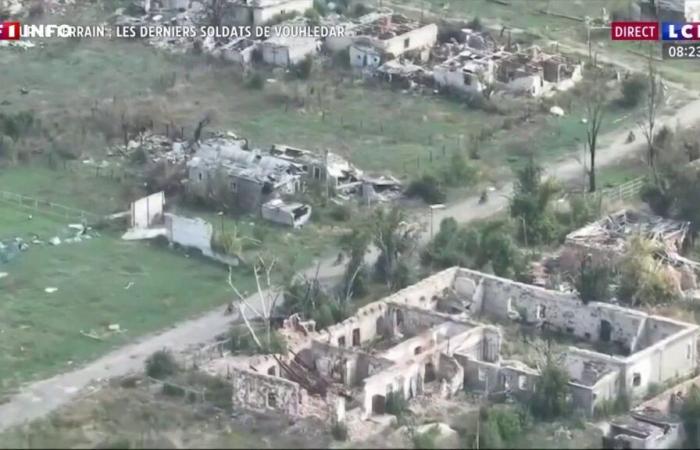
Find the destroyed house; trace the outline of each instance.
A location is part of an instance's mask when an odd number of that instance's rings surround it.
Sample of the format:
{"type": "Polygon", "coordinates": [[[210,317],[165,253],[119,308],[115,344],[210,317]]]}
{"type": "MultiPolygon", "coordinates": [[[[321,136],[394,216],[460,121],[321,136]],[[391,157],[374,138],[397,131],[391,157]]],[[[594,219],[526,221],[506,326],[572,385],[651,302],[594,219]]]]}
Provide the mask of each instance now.
{"type": "Polygon", "coordinates": [[[270,150],[270,154],[276,157],[293,163],[297,165],[311,182],[315,182],[322,181],[327,182],[330,188],[342,190],[352,185],[356,185],[361,182],[363,172],[341,156],[329,151],[319,154],[310,150],[302,149],[280,144],[274,144],[270,150]]]}
{"type": "Polygon", "coordinates": [[[497,64],[503,55],[498,53],[489,55],[468,49],[434,67],[433,72],[434,80],[437,86],[444,88],[450,88],[469,93],[479,93],[494,83],[497,64]]]}
{"type": "Polygon", "coordinates": [[[582,70],[582,64],[560,55],[552,55],[542,52],[538,47],[534,46],[525,51],[512,54],[502,59],[498,65],[496,73],[496,82],[508,91],[538,97],[554,91],[566,91],[583,79],[582,70]]]}
{"type": "Polygon", "coordinates": [[[361,420],[385,413],[388,395],[399,391],[408,399],[425,395],[448,398],[465,387],[492,395],[511,395],[525,401],[533,393],[540,371],[519,360],[505,358],[502,352],[503,336],[501,324],[509,322],[524,326],[535,323],[545,324],[548,330],[594,344],[615,343],[620,350],[605,353],[573,346],[567,348],[562,363],[569,374],[569,398],[575,408],[589,416],[602,401],[614,399],[623,392],[634,398],[646,394],[649,384],[666,382],[693,373],[697,362],[698,326],[605,303],[584,303],[574,295],[548,290],[461,268],[451,268],[438,273],[383,299],[360,308],[354,316],[320,331],[306,326],[291,339],[287,354],[259,357],[245,366],[233,366],[225,357],[211,365],[213,371],[228,377],[233,382],[233,403],[236,407],[279,411],[293,415],[305,415],[319,403],[333,404],[341,399],[343,415],[346,401],[350,407],[346,415],[361,420]]]}
{"type": "MultiPolygon", "coordinates": [[[[426,61],[430,53],[430,49],[437,41],[437,26],[433,24],[422,25],[400,14],[370,14],[358,24],[349,25],[349,31],[352,37],[342,41],[349,45],[350,65],[360,68],[365,67],[376,68],[386,61],[408,53],[416,53],[420,60],[426,61]]],[[[340,45],[334,44],[332,40],[329,45],[337,50],[340,45]]]]}
{"type": "Polygon", "coordinates": [[[673,220],[636,211],[623,209],[568,234],[565,241],[567,245],[581,247],[593,251],[599,251],[614,254],[621,254],[625,250],[627,241],[631,236],[639,235],[663,245],[667,249],[675,253],[681,253],[685,247],[691,222],[673,220]]]}
{"type": "Polygon", "coordinates": [[[280,16],[284,16],[294,13],[301,15],[306,11],[313,8],[313,0],[232,0],[226,4],[226,14],[225,21],[236,25],[247,26],[261,26],[280,16]]]}
{"type": "Polygon", "coordinates": [[[632,412],[629,416],[611,421],[608,432],[603,438],[603,448],[655,449],[662,449],[677,448],[682,443],[683,425],[679,417],[673,416],[665,416],[643,412],[632,412]]]}
{"type": "Polygon", "coordinates": [[[253,211],[276,194],[292,194],[301,190],[301,180],[302,170],[298,165],[286,160],[264,154],[258,150],[244,150],[245,141],[222,138],[212,138],[197,144],[196,151],[187,164],[188,172],[188,192],[200,197],[208,198],[223,190],[229,193],[233,204],[245,211],[253,211]]]}

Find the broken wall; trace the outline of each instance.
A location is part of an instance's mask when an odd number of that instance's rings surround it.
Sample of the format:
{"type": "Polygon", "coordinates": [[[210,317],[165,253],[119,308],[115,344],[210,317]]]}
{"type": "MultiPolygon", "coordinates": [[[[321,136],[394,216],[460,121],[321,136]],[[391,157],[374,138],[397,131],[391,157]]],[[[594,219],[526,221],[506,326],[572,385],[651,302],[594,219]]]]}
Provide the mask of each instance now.
{"type": "Polygon", "coordinates": [[[638,337],[647,317],[645,313],[609,304],[594,302],[583,304],[576,294],[562,293],[493,276],[486,275],[460,268],[458,277],[471,276],[477,281],[483,280],[483,301],[482,312],[507,321],[514,312],[527,322],[545,322],[547,326],[563,333],[568,333],[587,340],[617,342],[630,350],[638,337]]]}
{"type": "Polygon", "coordinates": [[[380,40],[375,38],[374,41],[386,52],[391,54],[396,57],[407,52],[427,47],[431,47],[435,45],[437,41],[438,28],[436,24],[428,24],[386,40],[380,40]]]}
{"type": "Polygon", "coordinates": [[[311,348],[298,354],[307,366],[313,367],[323,376],[350,387],[360,385],[363,380],[375,373],[391,366],[392,362],[360,351],[341,348],[314,341],[311,348]]]}
{"type": "Polygon", "coordinates": [[[210,223],[200,218],[192,218],[184,217],[167,213],[165,216],[165,225],[168,232],[169,241],[188,248],[195,248],[199,249],[206,254],[211,252],[211,240],[213,232],[213,228],[210,223]]]}
{"type": "Polygon", "coordinates": [[[275,411],[292,416],[299,416],[302,399],[302,390],[298,384],[278,377],[232,368],[233,407],[262,411],[275,411]]]}
{"type": "Polygon", "coordinates": [[[163,215],[165,200],[164,192],[161,191],[139,199],[131,203],[131,215],[130,228],[149,228],[158,219],[163,215]]]}
{"type": "Polygon", "coordinates": [[[445,388],[445,392],[440,393],[445,397],[450,397],[458,393],[463,388],[464,376],[464,370],[454,357],[444,354],[440,354],[438,374],[438,380],[440,380],[445,388]]]}

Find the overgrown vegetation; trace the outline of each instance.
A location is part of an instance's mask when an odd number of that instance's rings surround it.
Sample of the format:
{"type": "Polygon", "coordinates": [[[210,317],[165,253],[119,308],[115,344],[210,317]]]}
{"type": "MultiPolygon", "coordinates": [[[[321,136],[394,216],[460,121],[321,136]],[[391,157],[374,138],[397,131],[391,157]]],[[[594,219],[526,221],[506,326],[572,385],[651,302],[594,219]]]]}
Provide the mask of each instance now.
{"type": "Polygon", "coordinates": [[[687,448],[696,448],[700,447],[700,388],[696,385],[692,385],[689,390],[686,396],[681,407],[680,416],[683,422],[685,431],[687,448]]]}
{"type": "Polygon", "coordinates": [[[612,269],[606,264],[599,262],[593,262],[589,255],[582,259],[580,264],[579,273],[575,281],[575,286],[579,293],[583,302],[597,301],[604,302],[610,299],[611,294],[610,289],[610,285],[612,278],[612,269]]]}
{"type": "Polygon", "coordinates": [[[404,395],[402,391],[392,391],[386,395],[386,404],[385,409],[386,413],[399,417],[405,415],[408,411],[408,402],[404,395]]]}
{"type": "Polygon", "coordinates": [[[519,440],[526,431],[532,427],[533,423],[532,418],[528,410],[520,406],[489,405],[481,407],[478,413],[478,424],[468,424],[464,439],[465,448],[482,448],[487,449],[512,448],[521,446],[519,440]],[[475,428],[479,428],[477,436],[475,428]]]}
{"type": "Polygon", "coordinates": [[[616,414],[619,414],[628,412],[631,406],[630,399],[626,393],[621,393],[615,398],[599,402],[596,406],[594,412],[594,417],[598,419],[606,418],[616,414]]]}
{"type": "Polygon", "coordinates": [[[408,186],[405,192],[406,196],[411,198],[416,197],[421,199],[428,204],[434,204],[443,203],[446,199],[446,194],[441,186],[441,184],[435,176],[428,174],[424,174],[419,178],[412,181],[408,186]]]}
{"type": "Polygon", "coordinates": [[[516,279],[524,280],[526,276],[527,258],[519,249],[512,237],[512,229],[506,221],[491,221],[479,226],[472,226],[460,227],[454,218],[447,218],[441,222],[439,231],[423,251],[421,255],[421,260],[424,265],[430,265],[440,268],[452,267],[456,265],[480,270],[489,266],[496,275],[516,279]]]}
{"type": "Polygon", "coordinates": [[[541,371],[540,377],[537,379],[534,392],[530,401],[530,411],[534,417],[544,420],[552,420],[568,416],[571,411],[571,406],[567,399],[569,375],[563,367],[557,363],[551,353],[547,352],[544,366],[541,371]]]}
{"type": "Polygon", "coordinates": [[[553,179],[542,180],[543,169],[531,157],[527,164],[516,173],[516,179],[513,196],[510,203],[510,216],[516,220],[517,238],[527,246],[531,245],[547,243],[557,240],[558,236],[558,225],[550,204],[559,188],[553,179]]]}
{"type": "Polygon", "coordinates": [[[648,81],[645,75],[637,73],[630,75],[621,82],[621,90],[622,94],[621,103],[624,107],[633,108],[639,105],[643,99],[648,89],[648,81]]]}
{"type": "Polygon", "coordinates": [[[343,320],[349,316],[349,305],[335,297],[331,296],[327,291],[323,289],[319,281],[315,279],[310,280],[305,278],[295,277],[286,284],[284,295],[285,302],[278,307],[278,312],[284,316],[299,313],[303,318],[315,320],[317,329],[321,329],[339,322],[343,320]]]}
{"type": "MultiPolygon", "coordinates": [[[[230,351],[235,354],[253,355],[260,354],[283,354],[286,350],[286,343],[282,335],[275,330],[271,331],[269,341],[266,339],[261,340],[262,347],[259,347],[255,342],[252,336],[246,328],[239,325],[234,325],[231,329],[229,335],[230,340],[228,346],[230,351]]],[[[262,334],[263,330],[260,326],[256,331],[262,334]]]]}
{"type": "Polygon", "coordinates": [[[642,305],[651,306],[671,302],[678,298],[678,293],[673,278],[665,264],[654,256],[660,249],[660,245],[638,235],[628,241],[626,251],[619,265],[619,281],[618,296],[621,301],[632,306],[642,305]]]}
{"type": "Polygon", "coordinates": [[[145,364],[146,374],[152,378],[163,379],[173,375],[179,370],[178,364],[170,350],[166,349],[162,349],[155,352],[147,358],[145,364]]]}
{"type": "Polygon", "coordinates": [[[333,437],[336,441],[346,441],[348,437],[348,431],[347,427],[344,423],[340,422],[335,422],[332,426],[331,433],[333,437]]]}

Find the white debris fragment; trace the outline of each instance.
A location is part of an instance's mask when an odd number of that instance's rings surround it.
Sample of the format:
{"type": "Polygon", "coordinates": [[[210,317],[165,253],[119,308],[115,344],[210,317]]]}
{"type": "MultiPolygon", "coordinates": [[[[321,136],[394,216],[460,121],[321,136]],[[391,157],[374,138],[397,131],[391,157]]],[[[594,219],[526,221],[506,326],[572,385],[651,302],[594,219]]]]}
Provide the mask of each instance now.
{"type": "Polygon", "coordinates": [[[58,289],[54,287],[47,287],[46,289],[45,287],[45,292],[50,294],[56,292],[58,289]]]}
{"type": "Polygon", "coordinates": [[[109,324],[107,328],[108,328],[109,331],[112,331],[116,332],[120,331],[120,328],[119,324],[109,324]]]}
{"type": "Polygon", "coordinates": [[[61,241],[59,237],[57,236],[53,236],[49,241],[50,244],[56,246],[57,246],[61,244],[61,241]]]}
{"type": "Polygon", "coordinates": [[[564,111],[561,107],[557,106],[552,106],[550,109],[550,113],[556,116],[560,116],[558,117],[564,116],[564,111]]]}
{"type": "Polygon", "coordinates": [[[0,272],[0,279],[7,277],[9,274],[6,272],[0,272]]]}

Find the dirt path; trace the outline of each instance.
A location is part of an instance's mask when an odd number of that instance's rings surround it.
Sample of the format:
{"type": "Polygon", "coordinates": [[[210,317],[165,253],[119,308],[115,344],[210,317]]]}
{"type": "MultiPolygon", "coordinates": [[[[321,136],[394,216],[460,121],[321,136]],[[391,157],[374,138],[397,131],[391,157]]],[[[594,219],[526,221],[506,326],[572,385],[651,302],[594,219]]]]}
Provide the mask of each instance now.
{"type": "MultiPolygon", "coordinates": [[[[227,331],[231,325],[233,317],[223,316],[223,306],[200,317],[182,322],[168,330],[145,336],[134,343],[114,351],[80,369],[37,382],[25,387],[23,391],[0,406],[0,431],[44,416],[70,400],[93,382],[124,375],[130,372],[142,370],[146,357],[156,351],[166,347],[178,351],[212,341],[218,335],[227,331]]],[[[505,209],[508,203],[508,197],[512,191],[512,182],[490,195],[489,201],[479,206],[477,196],[470,197],[436,212],[433,219],[435,230],[443,218],[452,217],[462,223],[491,216],[505,209]]],[[[639,138],[631,144],[625,144],[628,130],[601,137],[602,146],[598,155],[599,167],[610,165],[644,149],[644,145],[639,138]]],[[[581,176],[581,163],[572,157],[553,163],[548,168],[548,173],[559,179],[568,180],[581,176]]],[[[670,125],[688,125],[700,121],[700,100],[695,100],[679,110],[674,118],[670,117],[661,118],[670,125]]],[[[335,257],[321,262],[319,269],[319,277],[325,279],[336,277],[343,273],[344,265],[335,265],[335,257]]],[[[372,248],[367,257],[369,262],[376,258],[377,250],[372,248]]],[[[305,271],[306,276],[313,277],[317,271],[315,266],[305,271]]],[[[422,242],[428,242],[430,232],[426,230],[421,237],[422,242]]],[[[421,218],[425,223],[428,214],[421,218]]]]}

